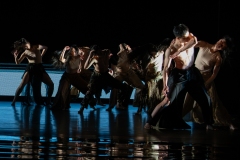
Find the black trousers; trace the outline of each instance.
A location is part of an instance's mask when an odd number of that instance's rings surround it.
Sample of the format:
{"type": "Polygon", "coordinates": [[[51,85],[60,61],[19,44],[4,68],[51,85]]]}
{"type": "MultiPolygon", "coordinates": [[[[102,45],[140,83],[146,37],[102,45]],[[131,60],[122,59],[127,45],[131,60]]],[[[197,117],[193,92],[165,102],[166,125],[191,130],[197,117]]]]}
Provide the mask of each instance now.
{"type": "Polygon", "coordinates": [[[203,116],[206,124],[211,124],[213,123],[212,112],[212,107],[211,100],[208,94],[204,84],[204,81],[200,72],[195,66],[193,66],[187,70],[183,70],[175,68],[172,70],[169,76],[168,81],[169,92],[167,94],[170,101],[170,104],[161,108],[154,117],[151,117],[149,121],[150,124],[154,125],[159,121],[160,121],[159,125],[168,126],[166,118],[169,119],[169,122],[172,121],[171,124],[173,124],[175,120],[176,121],[182,120],[182,111],[183,105],[187,91],[200,106],[202,110],[203,116]],[[167,114],[169,116],[167,116],[163,114],[167,114]]]}

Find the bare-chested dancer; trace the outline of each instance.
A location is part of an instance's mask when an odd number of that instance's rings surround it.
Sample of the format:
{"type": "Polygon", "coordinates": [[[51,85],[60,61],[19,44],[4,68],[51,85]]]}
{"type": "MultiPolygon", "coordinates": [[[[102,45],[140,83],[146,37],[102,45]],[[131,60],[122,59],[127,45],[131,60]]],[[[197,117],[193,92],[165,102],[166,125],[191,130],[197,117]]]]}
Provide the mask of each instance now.
{"type": "Polygon", "coordinates": [[[86,108],[88,107],[89,101],[93,96],[99,89],[99,88],[103,88],[106,86],[113,87],[111,88],[123,89],[127,87],[122,83],[116,79],[111,76],[109,72],[109,59],[111,55],[111,53],[109,49],[100,49],[99,46],[95,45],[91,48],[91,49],[90,53],[84,67],[86,69],[90,68],[92,65],[94,68],[94,70],[91,76],[91,77],[90,81],[88,85],[89,89],[85,95],[82,102],[81,103],[82,105],[78,113],[82,113],[85,107],[86,108]]]}
{"type": "Polygon", "coordinates": [[[14,49],[12,52],[15,58],[15,62],[16,64],[20,64],[25,58],[28,60],[28,65],[25,71],[20,84],[16,91],[14,98],[11,105],[14,106],[16,101],[23,89],[26,84],[30,81],[33,86],[33,94],[35,102],[35,103],[39,104],[43,104],[42,100],[41,99],[41,85],[39,84],[34,83],[38,78],[39,83],[41,81],[47,85],[47,100],[45,104],[46,105],[51,105],[51,99],[53,92],[54,88],[54,84],[42,65],[42,57],[46,52],[48,48],[47,46],[41,45],[39,44],[35,45],[31,45],[29,41],[28,42],[25,38],[21,38],[21,39],[15,42],[14,45],[14,49]],[[21,53],[20,57],[18,59],[18,55],[21,53]],[[34,75],[34,80],[33,78],[34,75]]]}
{"type": "Polygon", "coordinates": [[[169,45],[172,47],[167,49],[165,54],[163,74],[163,85],[164,87],[163,92],[165,93],[166,97],[164,101],[167,101],[160,107],[156,107],[153,112],[148,121],[143,128],[149,129],[154,126],[159,122],[159,127],[166,128],[171,128],[184,129],[191,128],[185,122],[182,118],[182,111],[184,99],[187,92],[199,103],[203,112],[204,120],[206,125],[206,129],[212,129],[212,122],[213,124],[212,115],[211,100],[206,90],[201,74],[198,69],[194,65],[194,47],[197,43],[197,39],[189,30],[187,26],[183,24],[180,24],[174,27],[173,32],[176,38],[173,41],[173,45],[169,45]],[[170,65],[172,60],[174,61],[175,65],[169,74],[170,65]],[[166,105],[166,102],[169,102],[169,105],[166,105]]]}
{"type": "Polygon", "coordinates": [[[56,56],[53,60],[54,60],[54,66],[58,68],[63,67],[65,68],[65,71],[61,77],[57,93],[55,97],[53,105],[51,109],[54,110],[68,110],[70,107],[70,96],[69,98],[70,91],[70,87],[71,85],[77,88],[81,93],[86,94],[88,87],[87,89],[88,80],[86,80],[86,76],[82,75],[81,68],[81,57],[83,53],[84,52],[75,45],[70,45],[72,46],[65,46],[63,50],[61,51],[60,52],[60,56],[56,56]]]}
{"type": "MultiPolygon", "coordinates": [[[[119,44],[119,49],[121,50],[117,53],[118,59],[117,66],[116,64],[114,75],[113,73],[113,77],[122,83],[124,81],[130,86],[135,88],[144,89],[145,87],[145,86],[137,74],[132,70],[132,66],[131,61],[129,58],[129,54],[132,52],[132,48],[128,45],[124,43],[123,44],[119,44]]],[[[115,97],[118,95],[118,91],[116,88],[112,90],[110,96],[110,100],[109,107],[105,110],[110,111],[115,106],[117,102],[117,98],[115,97]]],[[[121,105],[123,104],[119,104],[117,105],[121,105]]],[[[118,101],[121,102],[121,100],[118,101]]],[[[118,98],[120,98],[119,96],[118,98]]],[[[121,109],[121,106],[120,107],[121,109]]]]}
{"type": "MultiPolygon", "coordinates": [[[[200,71],[202,75],[205,82],[205,85],[207,89],[212,101],[213,111],[213,117],[215,124],[215,125],[228,126],[231,130],[235,130],[237,128],[232,124],[231,119],[231,117],[219,98],[216,89],[214,82],[214,81],[216,77],[219,72],[221,65],[225,60],[226,56],[228,55],[228,51],[232,48],[232,38],[228,36],[224,36],[224,37],[218,40],[215,44],[211,44],[205,41],[198,41],[197,45],[194,46],[200,49],[198,53],[195,61],[195,65],[200,71]]],[[[204,121],[201,110],[200,106],[196,103],[194,103],[194,101],[188,93],[187,93],[183,109],[183,116],[184,116],[191,110],[192,110],[193,120],[198,123],[203,123],[204,121]]]]}
{"type": "MultiPolygon", "coordinates": [[[[90,52],[90,47],[84,46],[83,47],[79,47],[79,48],[82,52],[83,54],[81,56],[81,74],[85,77],[86,77],[87,82],[91,81],[90,80],[91,74],[92,74],[92,70],[88,69],[85,69],[84,66],[89,56],[90,52]]],[[[100,87],[98,91],[96,91],[95,96],[96,100],[96,104],[101,106],[105,106],[105,103],[104,105],[101,99],[102,90],[100,87]]]]}

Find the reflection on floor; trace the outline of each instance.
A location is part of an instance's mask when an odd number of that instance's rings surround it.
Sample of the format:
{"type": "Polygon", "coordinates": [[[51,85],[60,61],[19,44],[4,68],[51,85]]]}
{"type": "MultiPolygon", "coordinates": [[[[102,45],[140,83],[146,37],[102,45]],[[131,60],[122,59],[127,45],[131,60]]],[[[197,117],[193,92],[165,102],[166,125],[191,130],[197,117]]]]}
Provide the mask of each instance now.
{"type": "Polygon", "coordinates": [[[138,109],[130,104],[128,110],[121,110],[113,109],[111,113],[104,110],[109,106],[96,106],[97,110],[86,109],[81,116],[78,112],[80,105],[77,103],[72,103],[69,111],[53,112],[44,106],[25,106],[18,102],[16,103],[16,107],[12,107],[10,101],[0,101],[1,108],[0,125],[0,158],[3,159],[97,159],[101,160],[110,159],[170,159],[240,159],[240,130],[231,131],[227,128],[223,128],[213,131],[206,131],[201,125],[197,125],[191,122],[187,122],[192,128],[188,130],[145,130],[143,127],[147,119],[147,114],[144,112],[140,115],[135,114],[138,109]]]}

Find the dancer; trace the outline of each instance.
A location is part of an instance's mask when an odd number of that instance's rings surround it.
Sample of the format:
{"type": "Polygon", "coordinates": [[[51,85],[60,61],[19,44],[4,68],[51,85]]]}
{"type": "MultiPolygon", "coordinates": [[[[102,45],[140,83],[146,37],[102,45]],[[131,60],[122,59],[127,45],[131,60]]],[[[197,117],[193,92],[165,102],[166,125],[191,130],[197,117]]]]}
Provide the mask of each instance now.
{"type": "MultiPolygon", "coordinates": [[[[194,46],[199,49],[195,62],[195,66],[199,69],[202,75],[207,89],[212,101],[213,113],[214,125],[219,126],[229,126],[230,130],[234,130],[237,128],[232,124],[231,119],[231,117],[221,101],[218,96],[214,81],[219,72],[221,65],[224,63],[227,56],[233,45],[232,40],[232,38],[228,36],[224,36],[224,37],[218,40],[215,44],[211,44],[205,41],[198,41],[197,45],[194,46]]],[[[194,101],[191,96],[187,93],[183,109],[183,116],[184,116],[189,112],[192,110],[192,114],[194,122],[200,123],[200,124],[204,122],[201,109],[198,103],[194,102],[194,101]]]]}
{"type": "Polygon", "coordinates": [[[98,90],[107,86],[108,86],[112,88],[123,89],[123,91],[126,87],[125,85],[116,79],[112,77],[109,73],[109,68],[108,70],[109,64],[109,59],[111,55],[111,53],[109,49],[100,49],[100,47],[96,45],[92,46],[89,56],[85,64],[84,68],[87,69],[91,67],[92,65],[94,68],[94,70],[91,77],[90,81],[88,85],[89,89],[85,95],[81,104],[83,104],[78,112],[79,113],[83,113],[84,108],[87,108],[89,101],[98,90]]]}
{"type": "Polygon", "coordinates": [[[126,92],[121,91],[121,94],[116,88],[111,90],[109,107],[105,110],[110,111],[114,108],[114,107],[117,103],[117,108],[127,108],[126,105],[127,105],[126,102],[128,102],[128,98],[130,94],[129,93],[133,90],[130,88],[138,88],[142,90],[146,88],[142,81],[136,73],[132,69],[131,63],[132,63],[136,55],[135,54],[131,54],[132,52],[132,48],[128,45],[124,43],[123,44],[119,44],[119,49],[121,50],[117,53],[118,59],[117,65],[115,67],[115,72],[113,73],[113,77],[122,83],[124,81],[127,87],[129,87],[125,90],[126,92]],[[120,96],[121,98],[118,97],[120,96]]]}
{"type": "Polygon", "coordinates": [[[158,127],[162,128],[177,129],[188,129],[191,127],[186,124],[182,117],[182,111],[184,99],[187,92],[199,103],[203,112],[204,120],[207,129],[213,129],[212,126],[213,121],[212,116],[211,100],[205,88],[203,79],[200,72],[194,65],[194,47],[197,43],[197,38],[193,34],[189,32],[189,28],[184,24],[180,24],[174,27],[173,32],[176,38],[173,40],[173,44],[167,49],[165,53],[163,75],[163,91],[166,96],[162,102],[162,106],[157,106],[153,111],[147,122],[144,127],[145,129],[149,129],[154,126],[159,122],[158,127]],[[170,66],[172,59],[174,62],[174,68],[170,72],[170,66]]]}
{"type": "MultiPolygon", "coordinates": [[[[63,50],[61,51],[56,51],[55,54],[56,56],[53,57],[53,65],[57,68],[65,68],[65,70],[60,80],[57,93],[54,100],[53,105],[51,109],[54,110],[68,110],[70,107],[70,91],[71,85],[77,88],[81,93],[86,94],[88,87],[87,88],[88,81],[85,79],[84,72],[81,72],[81,58],[83,53],[84,52],[75,45],[71,45],[73,46],[65,46],[63,50]]],[[[94,107],[94,100],[92,100],[94,107]]]]}
{"type": "Polygon", "coordinates": [[[25,58],[28,60],[28,64],[23,75],[22,80],[15,93],[15,95],[11,105],[14,106],[16,101],[23,89],[25,85],[30,81],[33,89],[33,95],[35,102],[39,105],[44,104],[41,94],[41,82],[45,83],[47,87],[47,99],[45,105],[51,105],[51,99],[53,92],[54,88],[54,84],[53,82],[45,70],[42,64],[42,57],[46,52],[48,48],[46,46],[38,44],[36,45],[31,45],[29,41],[28,42],[25,38],[21,38],[20,40],[14,42],[14,48],[12,52],[13,56],[14,54],[15,62],[16,64],[20,64],[25,58]],[[18,59],[18,55],[21,53],[20,57],[18,59]]]}
{"type": "MultiPolygon", "coordinates": [[[[92,74],[92,70],[88,69],[85,69],[84,66],[89,56],[90,50],[90,48],[85,46],[86,47],[79,47],[83,52],[81,60],[82,60],[81,63],[82,61],[81,69],[82,75],[84,72],[85,77],[87,78],[87,82],[89,82],[92,74]]],[[[96,104],[101,106],[105,106],[105,103],[104,105],[101,99],[102,91],[103,89],[107,95],[108,90],[107,92],[106,89],[107,88],[98,88],[100,89],[96,91],[95,96],[96,100],[96,104]]]]}

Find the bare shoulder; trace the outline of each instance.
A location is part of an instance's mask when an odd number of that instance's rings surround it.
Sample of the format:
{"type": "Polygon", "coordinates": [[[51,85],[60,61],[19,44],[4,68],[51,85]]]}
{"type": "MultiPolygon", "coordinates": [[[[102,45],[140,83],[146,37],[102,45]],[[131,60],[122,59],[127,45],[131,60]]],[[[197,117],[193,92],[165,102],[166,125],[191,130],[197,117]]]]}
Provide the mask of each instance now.
{"type": "Polygon", "coordinates": [[[200,47],[207,47],[209,43],[205,41],[199,40],[195,46],[195,48],[200,47]]]}

